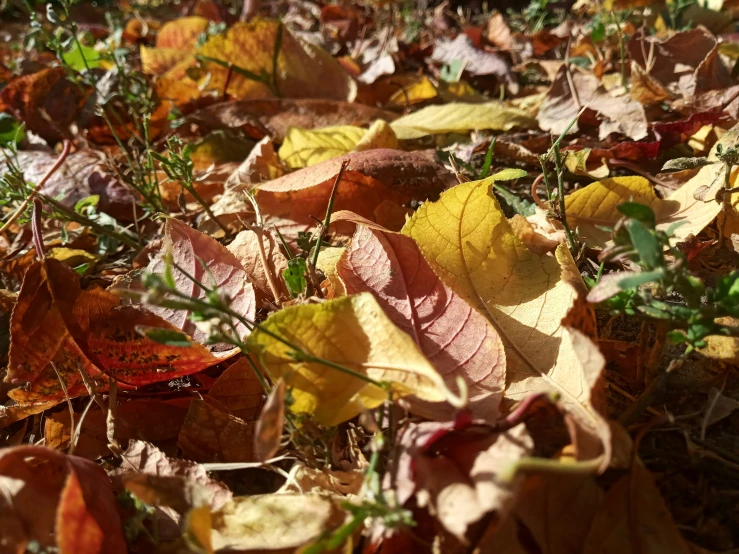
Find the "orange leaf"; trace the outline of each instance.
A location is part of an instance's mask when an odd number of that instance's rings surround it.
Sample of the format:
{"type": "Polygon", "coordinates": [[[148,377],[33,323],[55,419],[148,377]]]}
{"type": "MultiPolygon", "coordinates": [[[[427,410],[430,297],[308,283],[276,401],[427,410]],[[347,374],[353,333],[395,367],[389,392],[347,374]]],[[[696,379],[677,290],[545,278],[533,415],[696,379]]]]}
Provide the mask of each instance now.
{"type": "Polygon", "coordinates": [[[125,554],[127,549],[111,485],[104,471],[92,462],[39,446],[19,446],[5,449],[0,454],[0,488],[6,491],[6,495],[0,495],[0,519],[3,523],[3,545],[15,547],[8,552],[22,552],[30,540],[53,548],[55,537],[60,554],[125,554]],[[9,534],[6,525],[9,521],[14,524],[9,534]],[[18,532],[18,523],[23,526],[23,532],[18,532]]]}
{"type": "Polygon", "coordinates": [[[223,372],[213,384],[207,396],[214,399],[226,407],[229,413],[245,421],[252,421],[256,419],[263,402],[264,390],[253,369],[246,358],[241,358],[223,372]]]}
{"type": "Polygon", "coordinates": [[[33,264],[26,274],[11,321],[11,340],[7,382],[25,385],[12,391],[8,394],[19,403],[62,400],[66,397],[58,379],[64,379],[70,398],[87,393],[80,372],[80,366],[92,379],[101,379],[100,387],[107,383],[106,374],[122,383],[139,386],[197,372],[219,361],[202,346],[195,344],[189,347],[172,347],[155,342],[138,334],[135,328],[140,325],[175,330],[158,316],[121,303],[116,295],[101,289],[81,290],[77,273],[57,260],[47,259],[33,264]]]}

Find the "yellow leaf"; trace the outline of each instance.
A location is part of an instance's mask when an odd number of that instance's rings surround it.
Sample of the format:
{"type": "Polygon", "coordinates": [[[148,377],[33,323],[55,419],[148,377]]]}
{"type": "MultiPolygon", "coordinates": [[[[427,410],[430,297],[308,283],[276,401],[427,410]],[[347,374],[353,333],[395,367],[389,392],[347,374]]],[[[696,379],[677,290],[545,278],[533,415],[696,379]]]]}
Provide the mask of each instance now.
{"type": "Polygon", "coordinates": [[[362,293],[322,303],[288,307],[270,316],[248,339],[247,346],[261,353],[261,360],[273,380],[283,378],[294,399],[291,409],[296,412],[311,413],[323,424],[336,425],[359,414],[363,408],[375,408],[387,398],[387,393],[382,388],[323,363],[296,360],[293,349],[269,334],[274,334],[298,346],[311,355],[344,367],[375,380],[388,382],[398,395],[414,394],[423,400],[438,401],[446,399],[441,377],[419,350],[409,335],[399,330],[388,318],[370,293],[362,293]]]}
{"type": "Polygon", "coordinates": [[[560,244],[555,256],[538,256],[529,251],[514,233],[490,189],[495,176],[485,180],[463,183],[443,193],[437,202],[424,203],[401,231],[416,240],[425,258],[440,278],[451,288],[488,317],[500,334],[506,350],[508,382],[506,397],[518,400],[535,391],[550,390],[559,392],[570,412],[592,436],[604,436],[604,422],[591,406],[589,387],[583,385],[592,381],[591,375],[601,371],[597,366],[585,368],[579,362],[572,339],[561,323],[568,313],[583,286],[569,251],[560,244]]]}
{"type": "Polygon", "coordinates": [[[346,295],[346,290],[343,282],[339,276],[337,270],[337,263],[346,249],[345,247],[323,247],[318,255],[317,266],[326,277],[332,296],[328,298],[333,298],[346,295]]]}
{"type": "Polygon", "coordinates": [[[287,130],[284,142],[278,153],[279,157],[288,164],[291,168],[300,169],[340,156],[353,151],[361,151],[382,148],[398,148],[398,142],[392,129],[384,120],[378,120],[368,129],[352,126],[337,126],[311,130],[291,126],[287,130]]]}
{"type": "Polygon", "coordinates": [[[515,127],[530,128],[536,126],[536,121],[523,111],[509,106],[503,102],[491,101],[483,104],[467,103],[453,103],[427,107],[393,121],[391,125],[398,139],[405,140],[418,138],[428,135],[458,132],[463,133],[473,130],[501,130],[506,131],[515,127]]]}
{"type": "Polygon", "coordinates": [[[367,131],[359,127],[349,126],[337,126],[314,130],[303,129],[295,127],[289,127],[286,133],[285,139],[278,153],[279,157],[288,164],[291,168],[298,169],[310,166],[350,152],[364,135],[367,131]]]}
{"type": "Polygon", "coordinates": [[[212,543],[214,551],[263,552],[297,552],[303,546],[313,541],[323,534],[338,528],[344,521],[345,513],[334,499],[316,494],[269,494],[238,497],[212,515],[213,524],[212,543]]]}
{"type": "Polygon", "coordinates": [[[439,95],[436,88],[426,76],[413,76],[413,81],[405,85],[390,96],[386,106],[404,107],[435,98],[439,95]]]}
{"type": "Polygon", "coordinates": [[[186,527],[184,535],[186,542],[196,549],[196,551],[200,551],[206,554],[214,554],[211,542],[211,525],[212,521],[210,506],[204,505],[190,511],[187,515],[186,523],[186,527]]]}
{"type": "Polygon", "coordinates": [[[684,239],[691,234],[697,234],[716,217],[721,210],[721,205],[713,200],[705,201],[696,199],[694,195],[701,186],[711,186],[721,169],[720,164],[711,164],[700,169],[698,174],[664,200],[657,197],[650,182],[642,177],[616,177],[595,182],[569,195],[565,200],[567,217],[571,227],[577,227],[581,237],[589,247],[604,247],[610,237],[610,232],[598,229],[599,226],[611,227],[622,217],[616,208],[621,203],[631,201],[650,206],[655,213],[659,229],[665,229],[676,222],[685,222],[675,230],[674,235],[677,239],[684,239]]]}

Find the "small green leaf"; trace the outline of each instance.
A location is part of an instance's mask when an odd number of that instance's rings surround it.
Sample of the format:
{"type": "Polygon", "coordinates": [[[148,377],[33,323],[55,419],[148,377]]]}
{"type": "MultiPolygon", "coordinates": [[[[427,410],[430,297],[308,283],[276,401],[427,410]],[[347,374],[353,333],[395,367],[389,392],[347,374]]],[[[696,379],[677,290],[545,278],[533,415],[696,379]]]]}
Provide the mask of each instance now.
{"type": "Polygon", "coordinates": [[[288,260],[288,267],[283,272],[283,277],[290,293],[292,297],[294,297],[305,292],[307,285],[305,275],[307,271],[307,267],[305,259],[300,257],[296,257],[288,260]]]}
{"type": "Polygon", "coordinates": [[[646,205],[634,202],[625,202],[618,205],[617,208],[619,212],[626,216],[637,220],[645,224],[650,228],[654,228],[656,225],[656,217],[652,209],[646,205]]]}
{"type": "Polygon", "coordinates": [[[603,22],[598,19],[593,26],[591,32],[591,37],[592,41],[596,43],[600,42],[604,39],[606,34],[606,30],[605,26],[603,22]]]}
{"type": "Polygon", "coordinates": [[[535,206],[533,202],[520,197],[505,187],[498,183],[494,183],[493,186],[505,203],[518,214],[525,216],[532,216],[535,212],[535,206]]]}
{"type": "Polygon", "coordinates": [[[69,66],[76,71],[82,71],[86,69],[96,69],[99,65],[99,53],[93,48],[75,43],[72,48],[67,52],[62,55],[64,62],[69,66]]]}
{"type": "Polygon", "coordinates": [[[481,169],[480,176],[481,179],[485,178],[489,175],[493,159],[496,141],[498,140],[496,135],[491,141],[490,145],[486,153],[483,166],[481,169]]]}
{"type": "Polygon", "coordinates": [[[75,212],[79,213],[83,213],[85,209],[89,207],[92,208],[96,207],[99,203],[100,197],[99,195],[91,195],[77,202],[74,207],[75,212]]]}
{"type": "Polygon", "coordinates": [[[137,326],[136,331],[143,336],[154,341],[165,345],[179,347],[188,347],[192,345],[190,338],[184,333],[171,329],[167,329],[155,327],[141,326],[137,326]]]}
{"type": "Polygon", "coordinates": [[[663,259],[662,256],[662,249],[655,235],[640,221],[633,219],[626,220],[625,226],[629,234],[630,238],[640,257],[642,262],[649,268],[654,268],[660,266],[663,259]]]}
{"type": "Polygon", "coordinates": [[[663,277],[664,273],[662,268],[652,271],[644,272],[629,276],[622,279],[618,282],[618,286],[623,290],[627,290],[632,289],[644,284],[658,281],[663,277]]]}
{"type": "Polygon", "coordinates": [[[24,127],[22,123],[18,122],[12,115],[5,113],[0,113],[0,146],[7,146],[21,142],[25,137],[24,127]]]}

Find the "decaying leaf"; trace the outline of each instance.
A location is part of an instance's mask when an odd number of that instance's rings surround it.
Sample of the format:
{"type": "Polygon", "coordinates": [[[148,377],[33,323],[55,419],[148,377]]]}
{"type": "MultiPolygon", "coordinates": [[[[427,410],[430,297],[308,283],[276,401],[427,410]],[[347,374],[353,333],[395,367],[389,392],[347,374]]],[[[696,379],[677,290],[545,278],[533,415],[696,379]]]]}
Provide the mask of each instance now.
{"type": "MultiPolygon", "coordinates": [[[[343,281],[347,294],[371,292],[389,317],[399,328],[408,333],[449,385],[454,386],[455,379],[460,375],[466,381],[474,412],[482,418],[494,419],[505,383],[505,357],[501,340],[496,331],[483,316],[442,283],[425,260],[415,242],[406,236],[359,222],[350,246],[345,249],[337,265],[337,274],[343,281]]],[[[414,403],[413,411],[433,419],[447,418],[450,414],[448,407],[414,403]]],[[[351,214],[336,213],[334,219],[351,219],[351,214]]]]}
{"type": "Polygon", "coordinates": [[[295,401],[290,408],[295,412],[311,413],[324,424],[333,425],[350,419],[365,409],[376,407],[386,398],[387,393],[379,387],[334,367],[314,361],[295,352],[294,348],[278,340],[273,334],[299,347],[311,356],[322,359],[378,381],[387,382],[397,395],[413,394],[423,400],[440,402],[447,397],[440,386],[441,377],[423,355],[410,337],[395,327],[371,294],[363,293],[318,304],[288,307],[270,316],[247,340],[248,346],[259,352],[262,363],[273,379],[283,378],[295,401]]]}
{"type": "Polygon", "coordinates": [[[208,392],[208,396],[215,399],[227,409],[229,413],[245,421],[255,421],[262,405],[265,391],[252,366],[246,358],[240,358],[223,372],[213,384],[208,392]]]}
{"type": "MultiPolygon", "coordinates": [[[[228,246],[228,250],[237,258],[246,272],[250,281],[254,285],[257,301],[268,299],[274,302],[274,297],[271,285],[263,263],[259,249],[259,238],[256,232],[251,230],[240,231],[228,246]]],[[[264,232],[261,239],[268,267],[273,277],[273,283],[277,289],[277,293],[288,299],[289,294],[283,280],[279,277],[287,267],[287,259],[272,233],[264,232]]]]}
{"type": "Polygon", "coordinates": [[[344,522],[345,514],[336,501],[329,497],[313,494],[280,494],[278,495],[258,495],[235,498],[233,502],[212,514],[213,530],[212,534],[213,548],[219,551],[238,551],[243,552],[256,551],[294,551],[338,527],[344,522]]]}
{"type": "Polygon", "coordinates": [[[284,422],[285,408],[285,395],[286,389],[284,380],[279,379],[275,384],[264,405],[255,426],[254,443],[254,453],[257,460],[263,462],[272,458],[279,449],[284,422]]]}

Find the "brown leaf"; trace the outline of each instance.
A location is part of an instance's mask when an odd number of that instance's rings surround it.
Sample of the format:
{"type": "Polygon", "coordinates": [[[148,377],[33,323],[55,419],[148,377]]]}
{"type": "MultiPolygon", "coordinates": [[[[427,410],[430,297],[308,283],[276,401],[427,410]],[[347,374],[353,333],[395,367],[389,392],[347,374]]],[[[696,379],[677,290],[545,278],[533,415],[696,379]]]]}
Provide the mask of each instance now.
{"type": "MultiPolygon", "coordinates": [[[[128,186],[123,183],[105,166],[105,154],[89,149],[84,149],[70,154],[59,168],[47,181],[40,191],[69,207],[74,207],[76,203],[92,195],[99,195],[98,209],[126,221],[132,219],[135,199],[128,186]]],[[[15,162],[23,173],[26,180],[32,183],[38,183],[42,178],[57,161],[57,155],[43,151],[18,151],[15,162]]],[[[0,160],[0,174],[4,174],[8,169],[6,160],[3,156],[0,160]]]]}
{"type": "MultiPolygon", "coordinates": [[[[435,197],[455,180],[452,174],[420,153],[380,149],[353,153],[312,166],[260,185],[256,196],[265,216],[283,224],[286,220],[293,226],[289,229],[295,232],[306,229],[315,223],[311,216],[322,217],[325,213],[333,183],[344,160],[348,160],[349,164],[338,187],[334,207],[334,211],[347,210],[352,211],[372,221],[376,221],[375,211],[384,201],[402,205],[413,199],[423,200],[435,197]]],[[[344,224],[350,233],[351,226],[344,224]]]]}
{"type": "Polygon", "coordinates": [[[202,399],[193,399],[188,414],[179,436],[178,445],[184,455],[191,459],[202,462],[251,462],[255,461],[253,450],[254,436],[254,424],[240,419],[228,413],[225,407],[214,399],[206,397],[202,399]]]}
{"type": "MultiPolygon", "coordinates": [[[[217,288],[221,293],[228,296],[230,308],[248,320],[254,320],[256,305],[253,287],[239,261],[228,249],[210,237],[174,218],[170,218],[166,221],[164,243],[159,255],[151,261],[147,269],[152,273],[163,274],[166,267],[166,257],[170,251],[173,263],[183,269],[187,275],[173,267],[172,272],[177,290],[187,295],[202,299],[208,293],[190,279],[192,278],[211,290],[217,288]]],[[[205,331],[201,330],[189,319],[190,311],[153,306],[150,310],[194,338],[198,342],[205,343],[208,337],[205,331]]],[[[210,347],[224,356],[235,353],[236,349],[229,345],[221,344],[210,347]]],[[[249,334],[248,328],[242,323],[237,323],[236,328],[241,338],[249,334]]]]}
{"type": "Polygon", "coordinates": [[[4,449],[0,454],[0,488],[6,493],[0,496],[0,519],[3,531],[3,545],[12,548],[7,552],[24,552],[30,541],[35,541],[43,547],[57,547],[60,554],[125,554],[127,549],[116,504],[109,481],[102,469],[92,462],[39,446],[18,446],[4,449]]]}
{"type": "MultiPolygon", "coordinates": [[[[440,281],[423,257],[417,245],[411,238],[375,227],[345,212],[335,214],[331,221],[350,220],[358,223],[351,244],[344,252],[337,265],[337,272],[345,285],[347,294],[371,292],[394,323],[411,336],[452,389],[456,388],[455,380],[462,376],[469,388],[469,395],[475,414],[483,419],[494,419],[498,414],[498,407],[505,384],[505,353],[498,333],[485,318],[440,281]]],[[[454,413],[450,405],[412,402],[413,412],[432,419],[446,419],[454,413]]]]}
{"type": "Polygon", "coordinates": [[[216,363],[217,359],[202,346],[178,347],[166,346],[141,336],[136,330],[138,325],[175,330],[167,322],[155,315],[121,303],[119,297],[102,289],[81,290],[77,274],[59,261],[48,258],[33,264],[26,274],[11,321],[11,341],[7,382],[25,385],[10,392],[10,396],[21,404],[54,400],[61,401],[66,397],[56,372],[64,379],[70,398],[88,393],[80,374],[80,365],[92,380],[102,379],[97,386],[108,384],[106,374],[122,383],[139,386],[197,372],[216,363]]]}
{"type": "MultiPolygon", "coordinates": [[[[705,91],[728,87],[731,83],[729,72],[718,55],[718,40],[702,26],[693,29],[676,33],[665,40],[655,36],[646,36],[640,31],[633,36],[628,45],[629,56],[647,75],[671,96],[689,97],[705,91]]],[[[658,100],[658,96],[651,100],[658,100]]]]}
{"type": "Polygon", "coordinates": [[[393,113],[368,106],[334,100],[308,99],[265,99],[261,100],[245,100],[220,103],[189,115],[188,121],[196,124],[204,129],[240,129],[254,138],[260,139],[267,135],[277,142],[282,142],[289,127],[312,129],[341,125],[348,125],[364,127],[379,119],[391,121],[397,117],[393,113]]]}
{"type": "Polygon", "coordinates": [[[465,60],[464,70],[473,75],[494,75],[502,80],[514,95],[518,90],[518,84],[510,70],[510,64],[500,55],[475,48],[470,38],[464,34],[460,34],[454,40],[440,39],[435,42],[432,60],[442,64],[449,64],[456,60],[465,60]]]}
{"type": "Polygon", "coordinates": [[[641,463],[637,462],[633,466],[630,473],[621,478],[606,494],[603,502],[596,512],[594,521],[582,552],[586,554],[618,554],[636,552],[643,554],[662,554],[668,552],[676,554],[688,554],[690,549],[672,520],[669,512],[649,472],[641,463]]]}
{"type": "Polygon", "coordinates": [[[284,380],[278,379],[268,397],[256,422],[254,434],[254,453],[257,461],[264,462],[272,458],[279,449],[283,431],[285,411],[285,396],[286,388],[284,380]]]}
{"type": "MultiPolygon", "coordinates": [[[[264,298],[274,303],[274,298],[267,274],[261,259],[259,249],[259,238],[256,232],[249,230],[240,232],[227,248],[239,261],[246,272],[249,279],[255,287],[256,299],[259,305],[264,298]]],[[[261,239],[268,267],[277,290],[284,298],[289,298],[290,296],[282,276],[288,262],[280,246],[270,232],[264,232],[261,239]]]]}
{"type": "Polygon", "coordinates": [[[213,384],[208,392],[208,396],[218,401],[227,409],[229,413],[245,421],[255,421],[258,415],[264,399],[264,389],[249,361],[242,357],[224,371],[213,384]]]}
{"type": "Polygon", "coordinates": [[[60,67],[41,70],[37,73],[17,78],[4,87],[0,93],[0,105],[14,114],[18,120],[24,122],[27,130],[33,131],[49,142],[55,142],[69,135],[68,126],[77,118],[88,95],[86,91],[67,79],[65,70],[60,67]]]}
{"type": "MultiPolygon", "coordinates": [[[[468,527],[479,521],[488,513],[495,512],[498,517],[503,517],[512,507],[515,491],[522,482],[522,477],[518,476],[509,485],[498,480],[497,473],[503,471],[520,458],[532,452],[533,442],[524,425],[519,425],[504,433],[498,434],[470,422],[459,421],[444,424],[432,423],[412,424],[400,439],[404,449],[398,465],[406,474],[401,473],[398,478],[411,477],[418,505],[427,508],[457,540],[464,542],[468,527]]],[[[408,496],[407,490],[405,494],[399,492],[399,501],[403,502],[408,496]]]]}
{"type": "Polygon", "coordinates": [[[643,106],[625,94],[615,96],[605,91],[598,78],[592,74],[572,69],[570,73],[571,81],[566,67],[562,65],[540,108],[537,118],[542,129],[558,135],[564,132],[583,106],[589,106],[579,121],[572,126],[570,133],[575,133],[590,120],[594,125],[599,126],[599,134],[601,141],[613,133],[620,133],[634,140],[640,140],[647,136],[647,122],[643,106]],[[600,115],[603,121],[592,118],[594,113],[600,115]],[[570,82],[574,85],[575,91],[570,87],[570,82]]]}

